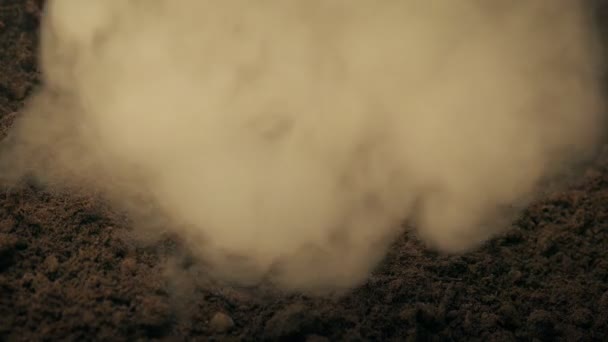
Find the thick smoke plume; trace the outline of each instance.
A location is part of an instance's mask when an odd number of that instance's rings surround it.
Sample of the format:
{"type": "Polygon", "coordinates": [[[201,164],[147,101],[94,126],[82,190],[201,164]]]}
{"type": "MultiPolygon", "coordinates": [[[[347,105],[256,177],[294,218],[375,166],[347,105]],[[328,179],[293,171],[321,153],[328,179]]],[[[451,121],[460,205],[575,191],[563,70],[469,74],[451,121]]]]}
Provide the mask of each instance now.
{"type": "Polygon", "coordinates": [[[250,284],[267,278],[289,290],[337,290],[358,285],[381,259],[406,220],[414,222],[419,236],[430,247],[449,253],[468,251],[507,227],[512,208],[532,197],[541,182],[593,152],[599,143],[604,126],[598,72],[600,59],[594,31],[583,1],[560,0],[510,1],[271,0],[253,1],[219,0],[49,0],[42,25],[41,64],[44,83],[27,105],[2,148],[2,177],[13,182],[30,172],[49,186],[72,186],[101,191],[139,217],[166,219],[167,225],[187,238],[193,251],[221,278],[250,284]]]}

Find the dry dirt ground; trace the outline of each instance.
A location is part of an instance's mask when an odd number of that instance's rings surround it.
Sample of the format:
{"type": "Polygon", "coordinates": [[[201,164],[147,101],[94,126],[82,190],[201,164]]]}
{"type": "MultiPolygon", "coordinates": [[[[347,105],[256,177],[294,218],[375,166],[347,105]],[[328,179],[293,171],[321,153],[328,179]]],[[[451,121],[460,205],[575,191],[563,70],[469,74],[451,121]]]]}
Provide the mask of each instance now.
{"type": "MultiPolygon", "coordinates": [[[[493,340],[500,341],[525,340],[608,341],[608,152],[601,155],[566,191],[550,194],[528,207],[510,232],[488,243],[478,251],[457,257],[445,257],[427,251],[406,233],[397,241],[386,259],[366,283],[345,297],[330,299],[309,298],[304,296],[270,295],[262,289],[240,289],[221,286],[205,278],[204,270],[191,261],[179,257],[179,240],[170,236],[151,244],[134,243],[128,236],[129,222],[93,198],[68,194],[50,194],[32,185],[0,190],[0,341],[37,340],[303,340],[315,341],[340,340],[493,340]],[[172,278],[165,275],[167,261],[180,263],[180,274],[172,278]]],[[[37,85],[39,76],[35,55],[40,2],[32,0],[0,0],[0,139],[4,135],[28,95],[37,85]]]]}

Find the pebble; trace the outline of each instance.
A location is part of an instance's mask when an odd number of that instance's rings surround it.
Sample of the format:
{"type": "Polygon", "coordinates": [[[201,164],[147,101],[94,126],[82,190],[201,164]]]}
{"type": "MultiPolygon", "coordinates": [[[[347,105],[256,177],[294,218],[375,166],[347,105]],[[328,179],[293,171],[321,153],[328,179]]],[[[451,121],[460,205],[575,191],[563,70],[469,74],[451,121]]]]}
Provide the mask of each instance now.
{"type": "Polygon", "coordinates": [[[216,312],[209,322],[209,327],[213,332],[218,333],[225,333],[229,331],[233,328],[235,324],[233,320],[230,316],[226,314],[221,312],[216,312]]]}

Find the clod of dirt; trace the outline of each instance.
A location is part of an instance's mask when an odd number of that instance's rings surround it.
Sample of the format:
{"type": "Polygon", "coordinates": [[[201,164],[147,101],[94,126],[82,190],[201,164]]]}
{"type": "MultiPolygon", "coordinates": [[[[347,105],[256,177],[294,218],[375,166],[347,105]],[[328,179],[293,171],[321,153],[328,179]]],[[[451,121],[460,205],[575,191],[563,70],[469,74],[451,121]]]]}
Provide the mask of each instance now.
{"type": "Polygon", "coordinates": [[[16,100],[23,100],[26,96],[28,92],[28,86],[26,83],[20,82],[13,82],[8,85],[9,94],[16,100]]]}
{"type": "Polygon", "coordinates": [[[27,0],[25,4],[25,12],[30,15],[32,15],[38,17],[41,15],[41,10],[39,4],[38,4],[33,0],[27,0]]]}
{"type": "Polygon", "coordinates": [[[210,330],[216,333],[225,333],[229,331],[233,328],[235,324],[233,320],[230,316],[226,314],[221,312],[216,312],[212,318],[209,323],[210,330]]]}
{"type": "Polygon", "coordinates": [[[553,317],[549,311],[543,310],[535,310],[529,315],[528,319],[529,329],[533,333],[534,337],[543,340],[551,339],[555,334],[553,317]]]}
{"type": "Polygon", "coordinates": [[[314,333],[316,328],[320,325],[320,319],[317,314],[312,312],[303,305],[293,304],[275,313],[271,319],[266,324],[264,331],[264,338],[271,340],[286,340],[304,336],[314,333]]]}
{"type": "Polygon", "coordinates": [[[59,267],[59,263],[57,259],[54,255],[50,255],[45,259],[44,264],[46,271],[47,274],[51,274],[56,273],[59,267]]]}
{"type": "Polygon", "coordinates": [[[608,291],[604,292],[599,301],[599,311],[608,311],[608,291]]]}
{"type": "Polygon", "coordinates": [[[596,324],[599,326],[608,326],[608,291],[605,291],[598,302],[597,309],[595,310],[599,313],[596,319],[596,324]]]}
{"type": "Polygon", "coordinates": [[[493,328],[492,327],[496,326],[499,321],[499,317],[495,314],[490,312],[483,312],[482,314],[481,312],[480,320],[479,324],[481,329],[487,330],[491,330],[493,328]]]}
{"type": "Polygon", "coordinates": [[[498,310],[499,317],[502,324],[508,327],[517,327],[520,323],[519,318],[519,314],[517,310],[513,304],[509,303],[504,303],[498,310]]]}
{"type": "Polygon", "coordinates": [[[14,255],[17,249],[18,241],[17,237],[8,234],[4,234],[0,233],[0,273],[12,265],[14,261],[14,255]]]}
{"type": "Polygon", "coordinates": [[[434,330],[441,326],[442,323],[440,318],[437,313],[437,310],[433,307],[429,305],[421,305],[423,304],[410,308],[404,309],[400,314],[400,318],[409,323],[427,329],[434,330]]]}
{"type": "Polygon", "coordinates": [[[23,275],[20,282],[22,287],[30,289],[35,292],[42,291],[47,287],[49,282],[47,277],[40,273],[32,273],[28,272],[23,275]]]}
{"type": "Polygon", "coordinates": [[[407,322],[414,323],[416,322],[416,318],[417,312],[416,308],[410,307],[407,308],[401,311],[399,317],[403,320],[407,322]]]}
{"type": "Polygon", "coordinates": [[[141,312],[139,319],[142,326],[146,331],[147,337],[160,337],[164,336],[168,333],[170,324],[169,306],[163,298],[155,296],[143,297],[138,305],[141,307],[146,309],[141,312]]]}
{"type": "Polygon", "coordinates": [[[517,341],[517,340],[515,336],[512,332],[506,331],[500,331],[493,333],[490,338],[487,339],[490,341],[517,341]]]}
{"type": "Polygon", "coordinates": [[[592,324],[593,320],[593,314],[590,309],[584,308],[578,308],[573,312],[572,317],[572,319],[573,323],[580,327],[584,328],[588,328],[592,324]]]}
{"type": "Polygon", "coordinates": [[[137,262],[134,258],[128,257],[121,262],[121,263],[120,267],[122,272],[126,274],[133,274],[136,272],[137,268],[138,267],[137,262]]]}
{"type": "Polygon", "coordinates": [[[330,340],[326,337],[314,334],[312,335],[307,336],[305,341],[308,342],[329,342],[330,340]]]}

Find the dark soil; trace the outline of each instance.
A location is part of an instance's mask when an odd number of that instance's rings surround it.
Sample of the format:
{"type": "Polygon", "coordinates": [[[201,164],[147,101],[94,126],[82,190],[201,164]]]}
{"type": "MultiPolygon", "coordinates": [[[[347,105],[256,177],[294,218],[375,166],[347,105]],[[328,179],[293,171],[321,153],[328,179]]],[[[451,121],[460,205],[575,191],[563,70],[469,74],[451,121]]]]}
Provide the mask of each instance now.
{"type": "MultiPolygon", "coordinates": [[[[430,252],[406,234],[397,241],[385,261],[367,282],[345,297],[334,299],[318,299],[301,296],[266,296],[262,290],[238,289],[219,285],[208,279],[200,267],[179,257],[179,240],[168,236],[152,244],[135,243],[129,236],[129,222],[92,197],[49,193],[32,185],[0,190],[0,340],[144,340],[157,339],[180,340],[273,340],[282,339],[318,341],[337,340],[493,340],[497,341],[528,340],[608,341],[608,149],[566,191],[550,194],[530,206],[507,234],[491,241],[477,251],[456,257],[446,257],[430,252]],[[180,274],[166,275],[168,269],[181,269],[180,274]],[[180,263],[181,268],[165,267],[170,262],[180,263]]],[[[40,0],[0,0],[0,139],[4,134],[39,78],[35,54],[40,0]]]]}

